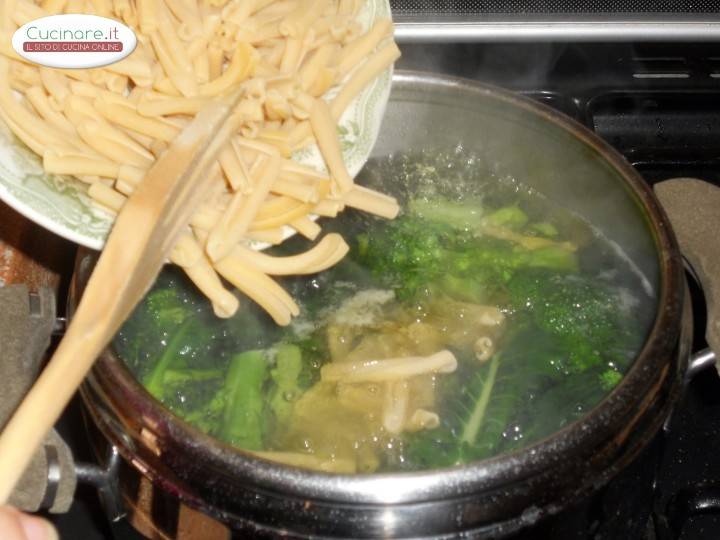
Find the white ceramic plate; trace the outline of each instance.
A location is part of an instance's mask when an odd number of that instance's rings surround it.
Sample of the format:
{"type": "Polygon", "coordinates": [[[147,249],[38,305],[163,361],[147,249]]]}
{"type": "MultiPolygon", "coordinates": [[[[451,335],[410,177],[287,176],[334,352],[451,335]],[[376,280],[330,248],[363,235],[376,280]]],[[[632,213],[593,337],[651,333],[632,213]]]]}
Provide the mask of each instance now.
{"type": "MultiPolygon", "coordinates": [[[[87,186],[71,177],[45,174],[39,157],[12,135],[6,125],[0,121],[0,199],[31,220],[63,237],[92,249],[101,249],[112,224],[112,216],[94,207],[86,193],[87,186]]],[[[344,156],[350,175],[355,176],[367,160],[378,134],[390,91],[392,72],[391,67],[358,96],[341,118],[338,129],[344,156]]],[[[391,16],[389,0],[368,0],[358,19],[366,29],[377,19],[391,16]]],[[[299,162],[323,169],[323,162],[317,147],[309,147],[293,156],[299,162]]],[[[337,89],[330,91],[326,97],[330,98],[336,93],[337,89]]]]}

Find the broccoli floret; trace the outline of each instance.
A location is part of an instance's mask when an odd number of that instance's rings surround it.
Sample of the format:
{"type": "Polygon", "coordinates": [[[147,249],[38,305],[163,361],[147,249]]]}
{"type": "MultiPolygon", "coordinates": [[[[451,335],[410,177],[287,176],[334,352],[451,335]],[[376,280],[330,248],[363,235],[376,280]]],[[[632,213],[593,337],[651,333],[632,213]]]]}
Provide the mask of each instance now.
{"type": "Polygon", "coordinates": [[[622,378],[622,374],[614,369],[609,369],[600,374],[600,385],[606,392],[611,390],[619,383],[622,378]]]}
{"type": "Polygon", "coordinates": [[[410,299],[445,271],[444,263],[449,253],[442,243],[454,232],[449,227],[435,224],[431,226],[425,221],[419,218],[406,216],[387,225],[381,234],[372,235],[364,233],[357,237],[357,255],[359,260],[369,268],[376,277],[396,290],[396,295],[401,299],[410,299]]]}
{"type": "Polygon", "coordinates": [[[617,295],[601,283],[586,276],[574,274],[566,275],[539,269],[528,269],[517,273],[507,285],[511,303],[515,309],[528,311],[538,327],[558,338],[567,354],[567,371],[578,372],[605,362],[612,362],[624,334],[622,316],[618,311],[617,295]]]}
{"type": "Polygon", "coordinates": [[[144,302],[145,309],[149,318],[153,321],[155,325],[165,331],[183,323],[193,313],[188,300],[181,295],[176,288],[169,288],[155,289],[148,294],[144,302]]]}
{"type": "MultiPolygon", "coordinates": [[[[405,300],[427,297],[435,291],[440,291],[459,299],[476,302],[481,302],[501,290],[519,268],[528,267],[548,268],[560,271],[577,271],[577,259],[574,253],[559,246],[547,246],[539,249],[529,250],[505,240],[486,236],[478,236],[475,232],[455,227],[457,220],[447,222],[429,220],[418,213],[404,216],[385,226],[380,234],[366,233],[358,236],[356,250],[359,261],[368,267],[382,284],[393,288],[398,299],[405,300]]],[[[463,208],[459,203],[445,203],[443,207],[447,213],[456,206],[463,208]]],[[[458,217],[467,211],[457,210],[458,217]]]]}

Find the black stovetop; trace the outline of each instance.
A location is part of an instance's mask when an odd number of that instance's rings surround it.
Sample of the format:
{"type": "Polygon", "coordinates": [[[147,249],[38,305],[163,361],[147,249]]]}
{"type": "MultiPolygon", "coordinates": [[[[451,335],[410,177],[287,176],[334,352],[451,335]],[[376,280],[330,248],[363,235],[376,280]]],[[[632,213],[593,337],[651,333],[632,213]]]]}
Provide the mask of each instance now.
{"type": "MultiPolygon", "coordinates": [[[[671,177],[698,177],[720,186],[720,44],[587,44],[583,45],[563,44],[458,44],[454,45],[405,45],[398,68],[430,70],[471,78],[518,91],[558,109],[593,130],[623,153],[650,184],[671,177]]],[[[677,407],[662,446],[662,459],[656,478],[654,509],[646,530],[646,540],[718,540],[720,536],[720,378],[714,368],[701,373],[688,384],[685,395],[677,407]]],[[[125,523],[107,524],[93,490],[82,488],[69,514],[53,517],[64,539],[103,540],[134,540],[141,538],[125,523]]],[[[77,404],[72,406],[61,422],[81,457],[86,455],[77,404]]],[[[700,290],[692,283],[695,329],[694,351],[704,348],[704,302],[700,290]]]]}

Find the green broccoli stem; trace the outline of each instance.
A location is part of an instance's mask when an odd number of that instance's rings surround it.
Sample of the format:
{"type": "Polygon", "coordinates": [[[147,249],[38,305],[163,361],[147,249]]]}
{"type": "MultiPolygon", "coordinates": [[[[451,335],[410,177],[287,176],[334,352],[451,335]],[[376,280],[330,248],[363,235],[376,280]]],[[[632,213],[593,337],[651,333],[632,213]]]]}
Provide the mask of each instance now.
{"type": "Polygon", "coordinates": [[[459,442],[474,445],[483,423],[488,404],[492,393],[495,382],[500,359],[500,354],[495,354],[490,362],[487,376],[481,393],[476,403],[468,420],[465,424],[459,442]]]}
{"type": "Polygon", "coordinates": [[[223,440],[238,447],[250,450],[262,450],[263,427],[263,405],[262,388],[267,378],[268,372],[268,364],[262,350],[252,350],[235,355],[231,361],[226,380],[227,400],[224,412],[220,435],[223,440]]]}
{"type": "Polygon", "coordinates": [[[143,379],[143,384],[149,393],[158,399],[162,399],[164,386],[163,383],[165,372],[171,367],[178,357],[184,342],[184,337],[189,327],[190,320],[186,319],[181,325],[178,331],[173,335],[164,351],[152,369],[143,379]]]}
{"type": "Polygon", "coordinates": [[[478,201],[461,202],[442,199],[429,201],[421,198],[409,200],[408,207],[410,212],[419,216],[426,220],[442,223],[458,229],[472,228],[477,227],[483,224],[485,219],[484,213],[481,206],[478,201]]]}
{"type": "Polygon", "coordinates": [[[220,388],[210,400],[210,401],[198,408],[187,413],[184,417],[186,421],[200,428],[204,433],[217,434],[227,402],[227,395],[225,387],[220,388]]]}
{"type": "Polygon", "coordinates": [[[510,229],[519,229],[525,226],[528,222],[528,216],[516,205],[511,205],[499,209],[486,216],[483,222],[485,224],[501,227],[506,227],[510,229]]]}
{"type": "Polygon", "coordinates": [[[171,385],[183,384],[191,382],[198,382],[219,379],[223,376],[223,372],[219,369],[178,369],[168,368],[165,372],[162,379],[163,383],[171,385]]]}
{"type": "Polygon", "coordinates": [[[295,345],[283,344],[277,348],[276,367],[271,372],[271,377],[275,384],[270,395],[270,406],[279,424],[285,423],[291,415],[293,408],[293,403],[300,393],[298,381],[303,366],[301,349],[295,345]]]}

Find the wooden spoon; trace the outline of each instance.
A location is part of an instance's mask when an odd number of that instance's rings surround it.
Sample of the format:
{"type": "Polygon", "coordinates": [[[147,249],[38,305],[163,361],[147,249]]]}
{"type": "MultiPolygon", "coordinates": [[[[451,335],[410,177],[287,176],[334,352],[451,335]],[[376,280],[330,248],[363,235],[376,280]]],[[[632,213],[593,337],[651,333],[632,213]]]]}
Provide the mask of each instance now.
{"type": "Polygon", "coordinates": [[[209,172],[219,151],[239,127],[240,119],[232,111],[240,96],[239,91],[200,112],[149,170],[143,182],[131,196],[118,216],[67,332],[50,361],[5,428],[0,438],[0,505],[4,505],[45,434],[55,422],[98,356],[154,281],[181,231],[187,224],[213,176],[209,172]]]}

